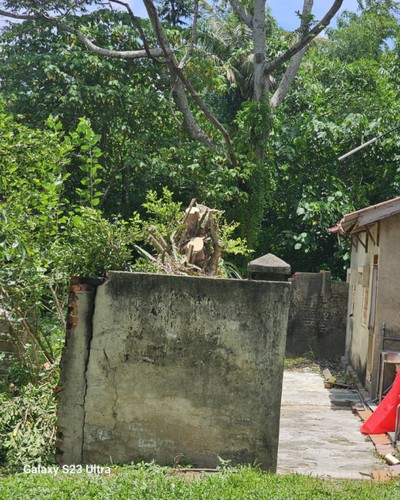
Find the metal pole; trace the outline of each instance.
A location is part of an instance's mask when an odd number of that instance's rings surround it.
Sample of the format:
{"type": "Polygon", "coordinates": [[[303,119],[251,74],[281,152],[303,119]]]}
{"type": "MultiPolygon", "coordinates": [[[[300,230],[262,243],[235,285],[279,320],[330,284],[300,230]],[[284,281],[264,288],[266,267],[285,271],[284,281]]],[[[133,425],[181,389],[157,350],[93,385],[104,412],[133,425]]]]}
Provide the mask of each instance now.
{"type": "Polygon", "coordinates": [[[339,157],[338,160],[340,161],[368,146],[383,137],[400,128],[400,126],[396,126],[395,128],[389,130],[389,131],[379,135],[371,139],[365,143],[364,143],[352,150],[339,157]]]}

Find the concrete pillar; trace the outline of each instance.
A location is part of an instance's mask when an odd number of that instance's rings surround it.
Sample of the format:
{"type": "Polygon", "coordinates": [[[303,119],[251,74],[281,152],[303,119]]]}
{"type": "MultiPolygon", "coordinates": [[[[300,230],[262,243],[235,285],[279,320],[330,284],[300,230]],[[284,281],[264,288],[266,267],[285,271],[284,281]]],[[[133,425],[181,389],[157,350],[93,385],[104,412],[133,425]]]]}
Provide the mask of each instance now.
{"type": "Polygon", "coordinates": [[[273,254],[269,253],[252,261],[248,264],[248,279],[254,280],[275,281],[287,281],[291,273],[291,266],[284,261],[273,254]]]}

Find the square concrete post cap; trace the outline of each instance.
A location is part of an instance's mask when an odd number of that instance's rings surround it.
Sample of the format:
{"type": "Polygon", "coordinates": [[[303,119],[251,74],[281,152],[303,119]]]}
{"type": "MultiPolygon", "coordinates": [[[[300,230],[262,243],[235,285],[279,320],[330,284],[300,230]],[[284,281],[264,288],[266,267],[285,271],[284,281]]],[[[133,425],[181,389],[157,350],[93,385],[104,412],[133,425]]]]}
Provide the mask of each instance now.
{"type": "Polygon", "coordinates": [[[248,265],[248,274],[250,279],[270,280],[275,281],[287,280],[291,273],[291,266],[287,263],[273,254],[269,253],[252,261],[248,265]]]}

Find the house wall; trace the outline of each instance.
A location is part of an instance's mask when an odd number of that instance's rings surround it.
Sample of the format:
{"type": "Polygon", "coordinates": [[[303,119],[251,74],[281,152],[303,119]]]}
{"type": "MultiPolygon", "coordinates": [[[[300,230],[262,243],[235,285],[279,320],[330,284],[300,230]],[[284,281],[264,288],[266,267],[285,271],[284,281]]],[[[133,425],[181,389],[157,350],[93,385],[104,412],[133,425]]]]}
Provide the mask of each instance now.
{"type": "MultiPolygon", "coordinates": [[[[382,336],[382,325],[385,321],[387,335],[392,336],[400,331],[400,269],[397,249],[400,248],[400,213],[375,223],[369,228],[370,234],[362,232],[357,235],[360,240],[354,235],[352,239],[351,265],[348,275],[348,281],[350,286],[348,316],[346,339],[346,359],[356,372],[361,381],[372,396],[376,395],[378,387],[378,377],[382,336]]],[[[395,345],[386,344],[385,347],[400,350],[400,342],[395,345]]]]}
{"type": "MultiPolygon", "coordinates": [[[[400,336],[400,264],[399,260],[400,250],[400,213],[380,222],[380,243],[377,302],[376,312],[375,331],[372,355],[370,361],[370,367],[367,371],[371,393],[375,394],[377,390],[377,386],[380,357],[380,353],[382,345],[382,324],[385,323],[386,329],[386,336],[393,337],[400,336]]],[[[385,367],[384,388],[392,381],[395,373],[394,365],[385,367]]],[[[385,349],[400,351],[400,341],[385,342],[385,349]]]]}
{"type": "Polygon", "coordinates": [[[320,358],[333,358],[337,356],[343,357],[345,350],[346,324],[347,317],[348,284],[340,281],[332,281],[330,272],[325,271],[318,273],[297,273],[290,279],[291,285],[291,294],[286,351],[286,357],[301,356],[310,351],[320,358]]]}
{"type": "Polygon", "coordinates": [[[348,274],[349,288],[349,301],[346,346],[346,358],[356,372],[360,380],[364,385],[368,383],[367,376],[367,372],[368,356],[371,355],[373,329],[369,326],[372,271],[374,260],[374,255],[379,255],[378,237],[379,233],[379,224],[377,223],[369,229],[373,239],[365,232],[360,233],[352,237],[351,266],[348,274]]]}
{"type": "Polygon", "coordinates": [[[101,464],[156,460],[160,464],[188,463],[204,467],[219,466],[219,457],[237,463],[256,463],[266,470],[276,470],[282,381],[290,287],[289,283],[237,280],[228,280],[111,272],[103,285],[74,287],[71,301],[67,344],[62,357],[60,382],[58,388],[58,462],[65,464],[78,463],[101,464]]]}

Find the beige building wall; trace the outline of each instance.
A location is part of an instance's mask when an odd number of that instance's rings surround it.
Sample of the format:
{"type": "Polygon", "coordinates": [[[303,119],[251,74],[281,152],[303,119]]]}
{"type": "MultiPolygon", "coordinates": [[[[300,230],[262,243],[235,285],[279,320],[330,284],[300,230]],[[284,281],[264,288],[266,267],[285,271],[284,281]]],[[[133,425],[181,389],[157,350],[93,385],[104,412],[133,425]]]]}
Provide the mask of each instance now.
{"type": "MultiPolygon", "coordinates": [[[[377,288],[378,288],[377,299],[374,344],[374,353],[370,368],[371,380],[371,390],[374,395],[377,389],[378,374],[382,341],[382,326],[385,322],[386,330],[386,336],[393,337],[400,336],[400,214],[380,221],[380,251],[378,279],[377,288]]],[[[400,341],[385,342],[385,349],[391,349],[400,351],[400,341]]],[[[394,366],[388,366],[385,371],[389,375],[389,379],[393,379],[394,373],[394,366]]],[[[384,386],[392,380],[386,380],[384,386]]]]}
{"type": "Polygon", "coordinates": [[[346,344],[346,354],[350,363],[363,384],[368,385],[370,375],[367,369],[368,359],[372,354],[374,329],[373,320],[371,316],[371,295],[375,295],[372,291],[372,282],[375,278],[374,264],[379,258],[379,225],[375,224],[370,230],[370,234],[363,232],[353,236],[352,241],[351,263],[350,272],[348,276],[349,286],[349,299],[347,333],[346,344]]]}
{"type": "MultiPolygon", "coordinates": [[[[371,395],[375,397],[378,387],[378,377],[382,344],[382,326],[385,322],[387,336],[393,336],[400,335],[400,227],[400,213],[382,220],[369,227],[369,232],[364,231],[352,236],[351,265],[348,280],[350,284],[347,332],[346,341],[346,357],[371,395]]],[[[400,342],[384,344],[386,348],[400,350],[400,342]]]]}

